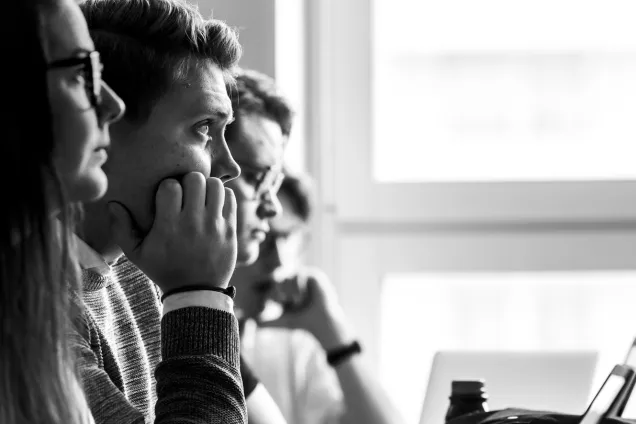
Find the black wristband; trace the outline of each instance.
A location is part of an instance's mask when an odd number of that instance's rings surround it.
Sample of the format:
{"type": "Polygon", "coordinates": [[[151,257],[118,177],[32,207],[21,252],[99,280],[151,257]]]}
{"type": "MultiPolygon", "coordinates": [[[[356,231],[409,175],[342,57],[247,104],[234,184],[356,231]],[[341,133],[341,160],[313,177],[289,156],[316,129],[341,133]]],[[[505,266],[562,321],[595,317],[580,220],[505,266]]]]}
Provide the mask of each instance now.
{"type": "Polygon", "coordinates": [[[340,364],[352,356],[358,354],[362,352],[362,347],[358,341],[355,341],[350,344],[339,347],[332,349],[327,352],[327,360],[328,364],[334,367],[340,364]]]}
{"type": "Polygon", "coordinates": [[[236,294],[236,288],[233,286],[229,286],[225,288],[212,287],[208,285],[190,285],[176,288],[165,293],[161,297],[161,302],[163,303],[166,297],[171,296],[169,295],[185,292],[202,290],[213,291],[221,293],[226,295],[233,299],[236,294]]]}

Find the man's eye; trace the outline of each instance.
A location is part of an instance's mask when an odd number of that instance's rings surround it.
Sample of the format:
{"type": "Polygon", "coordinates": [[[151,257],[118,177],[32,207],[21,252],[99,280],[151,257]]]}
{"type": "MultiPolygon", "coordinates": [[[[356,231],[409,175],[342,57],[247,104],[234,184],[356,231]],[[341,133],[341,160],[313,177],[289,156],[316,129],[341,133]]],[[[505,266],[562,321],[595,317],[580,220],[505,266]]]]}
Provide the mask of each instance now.
{"type": "Polygon", "coordinates": [[[81,84],[85,83],[85,75],[84,70],[80,68],[80,69],[75,70],[72,76],[72,81],[75,83],[81,84]]]}
{"type": "Polygon", "coordinates": [[[204,124],[197,127],[197,132],[205,136],[209,136],[209,133],[210,127],[208,124],[204,124]]]}
{"type": "Polygon", "coordinates": [[[241,173],[244,178],[247,183],[254,184],[254,185],[259,183],[261,178],[261,173],[249,172],[250,171],[245,171],[241,173]]]}

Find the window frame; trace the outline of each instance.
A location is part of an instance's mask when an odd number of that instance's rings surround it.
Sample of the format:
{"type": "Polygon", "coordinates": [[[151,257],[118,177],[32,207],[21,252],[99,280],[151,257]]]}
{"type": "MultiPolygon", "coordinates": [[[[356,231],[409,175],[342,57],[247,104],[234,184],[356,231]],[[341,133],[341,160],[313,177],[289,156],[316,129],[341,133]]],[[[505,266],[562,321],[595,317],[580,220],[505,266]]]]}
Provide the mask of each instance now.
{"type": "Polygon", "coordinates": [[[338,3],[327,1],[309,5],[308,20],[310,35],[310,74],[314,65],[309,101],[313,104],[313,141],[325,146],[309,148],[313,162],[309,168],[318,176],[333,175],[320,182],[330,184],[327,196],[332,198],[338,221],[343,222],[411,223],[420,222],[447,224],[477,223],[552,222],[632,222],[636,216],[636,181],[501,182],[497,183],[381,183],[374,182],[372,164],[372,106],[373,102],[372,79],[372,0],[350,0],[338,3]],[[328,128],[314,131],[319,124],[328,128]]]}

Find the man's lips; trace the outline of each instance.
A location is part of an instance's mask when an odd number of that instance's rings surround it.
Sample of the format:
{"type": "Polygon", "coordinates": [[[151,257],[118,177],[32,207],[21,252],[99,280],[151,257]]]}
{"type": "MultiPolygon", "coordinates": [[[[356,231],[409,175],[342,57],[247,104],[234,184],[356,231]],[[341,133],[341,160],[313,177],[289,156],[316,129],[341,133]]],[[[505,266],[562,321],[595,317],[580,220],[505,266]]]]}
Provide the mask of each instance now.
{"type": "Polygon", "coordinates": [[[265,241],[268,231],[269,233],[269,228],[265,227],[261,227],[259,228],[255,228],[251,230],[251,236],[261,242],[265,241]]]}
{"type": "Polygon", "coordinates": [[[102,142],[100,142],[94,150],[95,151],[105,150],[108,154],[111,146],[111,143],[109,138],[104,139],[106,140],[102,140],[102,142]]]}

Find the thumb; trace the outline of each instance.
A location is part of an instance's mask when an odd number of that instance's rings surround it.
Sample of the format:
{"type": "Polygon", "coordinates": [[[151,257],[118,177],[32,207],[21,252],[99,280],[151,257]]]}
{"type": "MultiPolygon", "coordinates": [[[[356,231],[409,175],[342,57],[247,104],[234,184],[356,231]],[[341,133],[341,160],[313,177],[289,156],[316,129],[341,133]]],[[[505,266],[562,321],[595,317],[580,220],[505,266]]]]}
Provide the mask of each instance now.
{"type": "Polygon", "coordinates": [[[108,209],[111,220],[111,233],[115,242],[128,257],[133,252],[138,248],[140,241],[134,229],[132,219],[129,212],[121,203],[112,201],[108,203],[108,209]]]}

